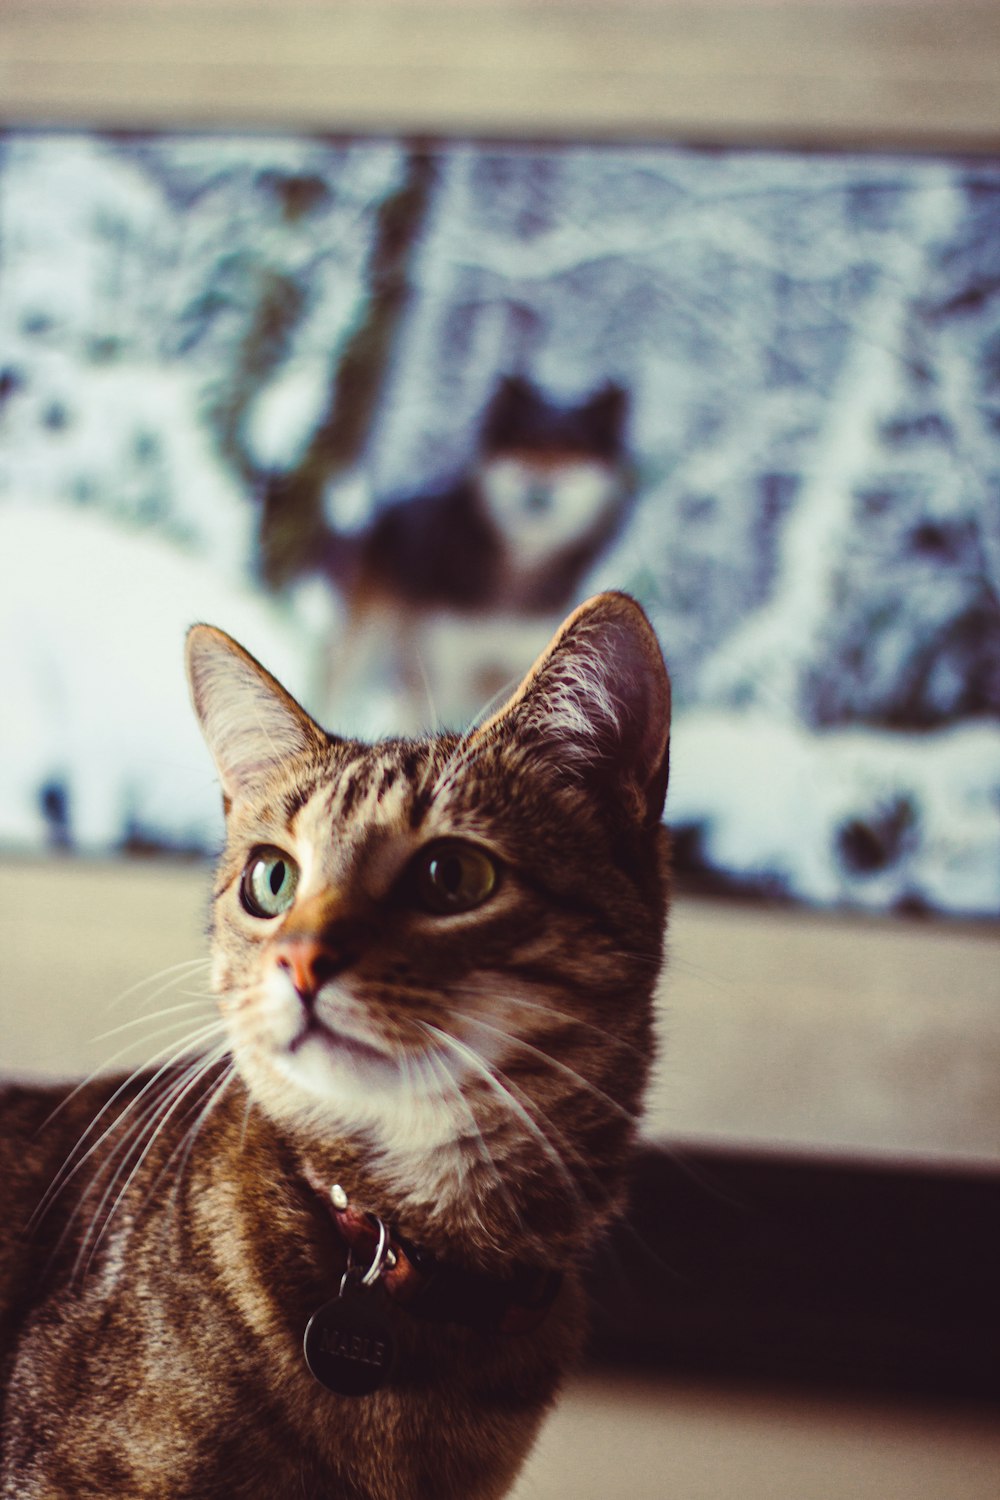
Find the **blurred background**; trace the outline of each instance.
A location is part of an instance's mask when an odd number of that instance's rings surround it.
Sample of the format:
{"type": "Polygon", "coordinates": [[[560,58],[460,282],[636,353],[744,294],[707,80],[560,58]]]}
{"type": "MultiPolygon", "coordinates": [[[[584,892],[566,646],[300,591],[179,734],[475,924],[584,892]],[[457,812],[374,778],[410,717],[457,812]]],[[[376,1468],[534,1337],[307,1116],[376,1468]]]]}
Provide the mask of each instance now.
{"type": "Polygon", "coordinates": [[[216,134],[142,136],[8,130],[0,147],[0,349],[0,549],[5,561],[0,647],[12,743],[0,770],[0,839],[7,848],[212,848],[219,814],[178,674],[178,643],[193,616],[241,634],[331,728],[373,734],[463,725],[522,674],[569,608],[602,586],[630,589],[650,611],[672,668],[677,713],[670,809],[680,871],[712,886],[820,904],[1000,916],[1000,165],[991,160],[699,150],[675,146],[510,145],[216,134]]]}
{"type": "Polygon", "coordinates": [[[200,954],[207,856],[221,835],[218,788],[188,707],[180,647],[190,621],[205,618],[243,640],[329,728],[368,735],[466,724],[524,671],[566,611],[597,588],[628,588],[650,611],[672,671],[676,712],[668,812],[680,877],[663,1002],[664,1042],[629,1228],[595,1273],[595,1375],[564,1409],[524,1482],[524,1495],[609,1492],[585,1435],[615,1429],[602,1372],[627,1364],[630,1435],[649,1494],[990,1495],[998,1453],[979,1405],[997,1396],[1000,1110],[1000,13],[993,4],[874,0],[373,2],[7,1],[0,22],[0,916],[5,980],[0,1055],[5,1072],[56,1077],[109,1062],[108,1003],[139,985],[111,1020],[161,1004],[159,971],[200,954]]]}

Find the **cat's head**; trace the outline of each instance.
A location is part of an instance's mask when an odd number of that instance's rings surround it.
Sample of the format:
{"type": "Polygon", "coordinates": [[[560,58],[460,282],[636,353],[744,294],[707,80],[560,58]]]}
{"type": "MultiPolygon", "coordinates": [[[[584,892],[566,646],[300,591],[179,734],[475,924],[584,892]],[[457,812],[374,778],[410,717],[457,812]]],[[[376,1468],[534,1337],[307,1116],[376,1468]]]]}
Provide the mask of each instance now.
{"type": "Polygon", "coordinates": [[[480,456],[477,474],[480,503],[493,528],[514,554],[529,565],[576,544],[615,522],[632,493],[624,440],[629,398],[622,388],[610,383],[577,405],[563,406],[551,402],[524,378],[511,376],[503,379],[485,412],[480,437],[480,456]]]}
{"type": "Polygon", "coordinates": [[[321,1149],[340,1140],[359,1141],[401,1192],[446,1206],[449,1195],[464,1195],[486,1222],[503,1197],[548,1202],[567,1224],[613,1200],[650,1063],[652,994],[659,971],[667,900],[666,835],[661,823],[669,745],[669,683],[655,637],[640,608],[627,596],[605,593],[573,613],[505,707],[470,733],[369,745],[328,735],[234,640],[209,626],[195,626],[188,638],[188,666],[195,707],[217,766],[226,808],[227,838],[216,881],[213,923],[214,981],[237,1063],[254,1099],[273,1119],[321,1149]]]}

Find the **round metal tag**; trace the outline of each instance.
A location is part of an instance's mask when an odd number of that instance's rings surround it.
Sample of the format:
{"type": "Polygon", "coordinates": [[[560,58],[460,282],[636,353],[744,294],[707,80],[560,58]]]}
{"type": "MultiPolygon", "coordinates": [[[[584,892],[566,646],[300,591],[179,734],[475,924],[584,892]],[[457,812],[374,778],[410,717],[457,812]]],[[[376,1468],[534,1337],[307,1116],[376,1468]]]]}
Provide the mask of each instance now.
{"type": "Polygon", "coordinates": [[[304,1337],[304,1351],[307,1364],[314,1377],[330,1390],[345,1396],[360,1396],[372,1393],[382,1385],[390,1374],[395,1353],[395,1339],[382,1307],[383,1297],[377,1290],[348,1285],[341,1295],[320,1307],[308,1322],[304,1337]]]}

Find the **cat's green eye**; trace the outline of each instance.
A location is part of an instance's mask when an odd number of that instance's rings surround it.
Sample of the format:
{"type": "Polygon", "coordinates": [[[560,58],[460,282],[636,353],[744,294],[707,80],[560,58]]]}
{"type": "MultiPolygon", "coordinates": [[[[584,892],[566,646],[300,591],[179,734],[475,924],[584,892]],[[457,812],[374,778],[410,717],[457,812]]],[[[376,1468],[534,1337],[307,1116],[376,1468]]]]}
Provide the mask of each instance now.
{"type": "Polygon", "coordinates": [[[243,872],[240,890],[242,904],[251,915],[263,918],[274,918],[286,912],[293,903],[299,879],[299,868],[288,855],[276,847],[268,846],[254,850],[243,872]]]}
{"type": "Polygon", "coordinates": [[[498,876],[497,866],[489,855],[477,845],[458,840],[443,840],[422,851],[414,862],[415,891],[420,904],[431,913],[445,915],[467,911],[479,906],[491,896],[496,888],[498,876]]]}

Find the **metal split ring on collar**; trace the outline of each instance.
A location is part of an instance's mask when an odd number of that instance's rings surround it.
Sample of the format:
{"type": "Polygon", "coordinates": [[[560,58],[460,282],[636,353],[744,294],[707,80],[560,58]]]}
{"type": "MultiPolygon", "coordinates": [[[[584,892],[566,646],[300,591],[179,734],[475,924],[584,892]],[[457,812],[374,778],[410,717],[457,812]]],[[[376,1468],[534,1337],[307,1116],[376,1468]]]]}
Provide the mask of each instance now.
{"type": "Polygon", "coordinates": [[[354,1259],[353,1247],[349,1248],[347,1264],[341,1283],[341,1294],[345,1289],[351,1280],[365,1289],[374,1286],[386,1270],[392,1270],[397,1263],[397,1257],[390,1245],[389,1233],[385,1224],[377,1215],[368,1214],[378,1229],[378,1241],[371,1264],[363,1273],[358,1274],[359,1268],[354,1259]]]}

